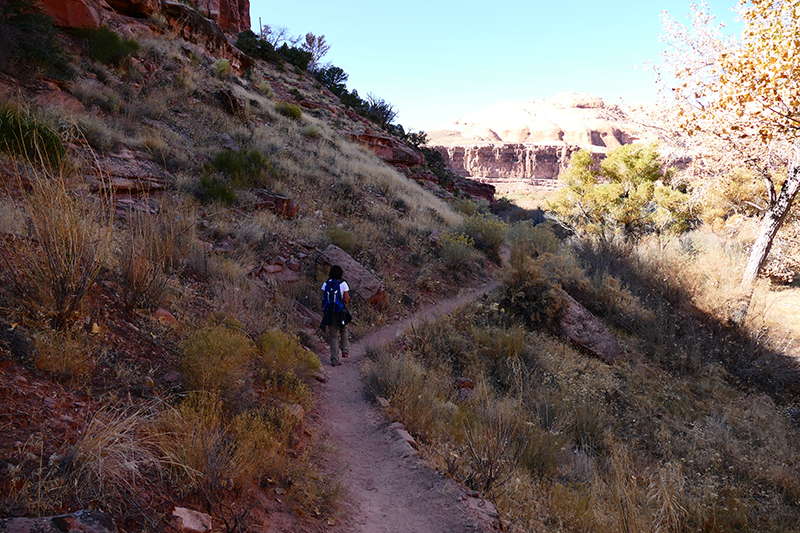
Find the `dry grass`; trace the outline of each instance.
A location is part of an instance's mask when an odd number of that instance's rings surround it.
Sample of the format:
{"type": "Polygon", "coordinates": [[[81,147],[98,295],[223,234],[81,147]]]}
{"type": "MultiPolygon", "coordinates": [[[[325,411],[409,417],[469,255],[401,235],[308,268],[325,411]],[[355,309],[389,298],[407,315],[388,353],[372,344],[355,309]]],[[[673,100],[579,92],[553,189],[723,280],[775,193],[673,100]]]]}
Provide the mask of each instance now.
{"type": "Polygon", "coordinates": [[[97,279],[108,258],[111,246],[113,231],[111,201],[107,198],[86,199],[76,196],[65,176],[51,176],[34,173],[27,177],[31,185],[30,193],[24,199],[23,206],[29,235],[15,243],[9,250],[14,256],[20,271],[18,288],[40,312],[49,319],[52,326],[57,329],[63,328],[73,314],[78,310],[85,295],[97,279]]]}
{"type": "Polygon", "coordinates": [[[187,378],[194,389],[201,391],[218,391],[229,395],[237,388],[241,387],[246,373],[256,354],[256,349],[251,339],[235,325],[211,324],[196,331],[183,342],[183,367],[187,378]]]}
{"type": "MultiPolygon", "coordinates": [[[[800,462],[797,429],[779,406],[761,391],[772,390],[772,373],[784,367],[769,355],[770,345],[731,335],[708,343],[714,317],[701,324],[696,315],[676,314],[673,309],[690,301],[707,310],[719,309],[724,287],[710,288],[702,281],[717,275],[713,267],[703,274],[701,265],[732,265],[731,249],[713,246],[703,249],[669,244],[641,248],[638,255],[608,257],[578,249],[588,284],[579,285],[606,309],[601,315],[621,325],[627,320],[643,323],[622,335],[630,358],[611,367],[577,352],[546,332],[524,332],[517,327],[512,313],[500,313],[492,303],[464,308],[455,315],[416,329],[396,348],[386,353],[375,351],[367,375],[368,388],[391,399],[391,412],[421,437],[435,464],[474,486],[488,488],[508,520],[524,530],[630,532],[726,531],[745,530],[785,531],[798,517],[793,503],[800,485],[791,474],[800,462]],[[445,383],[460,375],[476,379],[478,395],[466,404],[453,403],[445,383]],[[722,340],[739,356],[737,370],[747,377],[747,385],[730,374],[728,352],[719,348],[722,340]],[[504,456],[480,444],[504,442],[504,456]],[[491,416],[500,409],[507,418],[491,416]]],[[[783,382],[791,384],[795,370],[788,369],[783,382]]],[[[693,242],[710,242],[702,233],[693,242]]],[[[792,397],[786,389],[775,398],[792,397]]]]}
{"type": "Polygon", "coordinates": [[[162,475],[163,464],[154,439],[146,435],[146,429],[150,423],[151,416],[146,409],[130,412],[105,410],[95,413],[77,444],[67,464],[70,485],[78,486],[90,496],[101,501],[118,501],[122,498],[134,496],[147,484],[151,483],[162,475]]]}
{"type": "Polygon", "coordinates": [[[84,335],[80,332],[57,332],[50,330],[44,330],[36,335],[33,340],[36,350],[34,365],[36,369],[42,371],[56,379],[66,382],[73,388],[82,389],[87,386],[97,365],[97,347],[84,335]]]}

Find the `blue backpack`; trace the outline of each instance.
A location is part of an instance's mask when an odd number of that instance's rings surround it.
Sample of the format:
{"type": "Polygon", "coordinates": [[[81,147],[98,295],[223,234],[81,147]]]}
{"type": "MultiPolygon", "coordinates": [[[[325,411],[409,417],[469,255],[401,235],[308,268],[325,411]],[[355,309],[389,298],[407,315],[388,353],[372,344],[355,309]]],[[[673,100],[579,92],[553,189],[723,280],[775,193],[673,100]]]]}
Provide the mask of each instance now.
{"type": "Polygon", "coordinates": [[[340,280],[329,279],[325,284],[323,294],[323,312],[331,314],[343,312],[344,305],[341,299],[340,288],[340,280]]]}

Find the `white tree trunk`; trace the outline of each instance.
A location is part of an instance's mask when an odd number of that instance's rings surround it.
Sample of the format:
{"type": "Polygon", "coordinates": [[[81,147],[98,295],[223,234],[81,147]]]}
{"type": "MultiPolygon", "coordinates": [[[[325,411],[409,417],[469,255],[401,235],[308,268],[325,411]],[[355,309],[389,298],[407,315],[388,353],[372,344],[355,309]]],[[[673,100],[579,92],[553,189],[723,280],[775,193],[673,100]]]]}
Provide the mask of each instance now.
{"type": "Polygon", "coordinates": [[[765,212],[758,235],[748,260],[741,283],[743,296],[733,314],[732,320],[737,323],[743,322],[748,309],[756,281],[769,252],[775,237],[782,224],[789,212],[800,188],[800,141],[796,141],[794,145],[794,153],[789,165],[787,178],[775,200],[765,212]]]}

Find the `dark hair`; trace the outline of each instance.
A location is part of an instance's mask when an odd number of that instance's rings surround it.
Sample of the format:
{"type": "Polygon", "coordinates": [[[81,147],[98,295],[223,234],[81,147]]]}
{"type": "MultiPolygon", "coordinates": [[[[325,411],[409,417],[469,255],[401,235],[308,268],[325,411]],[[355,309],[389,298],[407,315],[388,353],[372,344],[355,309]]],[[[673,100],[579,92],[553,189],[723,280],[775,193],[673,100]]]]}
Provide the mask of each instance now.
{"type": "Polygon", "coordinates": [[[339,280],[342,279],[343,275],[343,271],[341,267],[337,265],[335,265],[331,267],[329,275],[329,279],[335,279],[339,280]]]}

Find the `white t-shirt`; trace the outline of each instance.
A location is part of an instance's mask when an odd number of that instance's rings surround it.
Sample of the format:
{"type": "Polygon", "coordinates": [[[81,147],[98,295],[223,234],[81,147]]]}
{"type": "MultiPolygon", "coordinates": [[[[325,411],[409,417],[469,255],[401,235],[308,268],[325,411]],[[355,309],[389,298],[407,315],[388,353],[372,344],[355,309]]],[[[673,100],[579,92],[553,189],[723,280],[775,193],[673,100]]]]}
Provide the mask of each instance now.
{"type": "MultiPolygon", "coordinates": [[[[341,280],[339,286],[340,296],[344,299],[344,293],[349,291],[349,287],[347,283],[348,282],[341,280]]],[[[322,288],[323,293],[327,284],[327,280],[323,285],[322,288]]]]}

